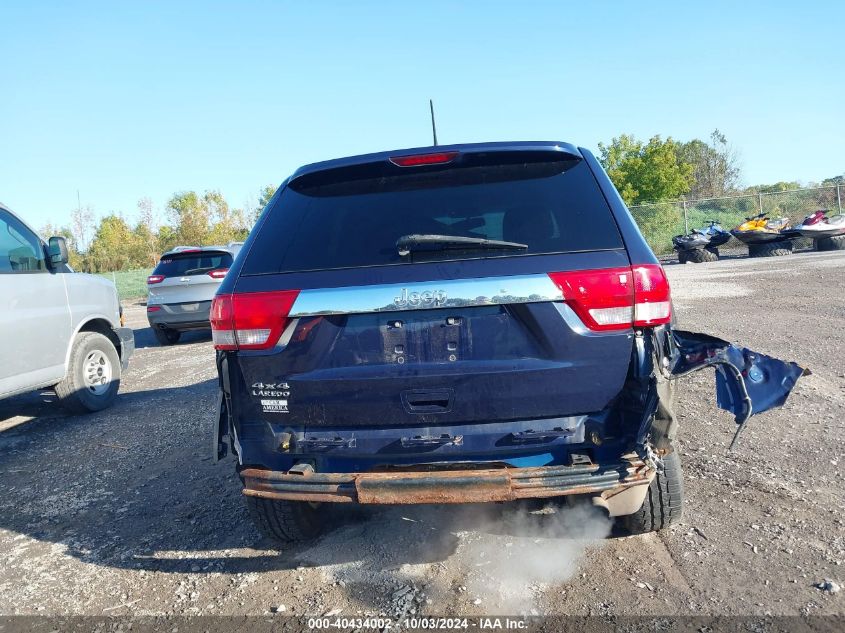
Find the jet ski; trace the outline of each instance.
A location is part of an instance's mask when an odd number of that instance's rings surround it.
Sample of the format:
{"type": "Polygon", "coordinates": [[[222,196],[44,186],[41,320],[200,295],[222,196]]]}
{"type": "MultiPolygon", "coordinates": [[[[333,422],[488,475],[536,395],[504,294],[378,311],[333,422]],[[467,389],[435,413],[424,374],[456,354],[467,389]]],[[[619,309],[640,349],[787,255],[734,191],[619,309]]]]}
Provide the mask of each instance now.
{"type": "Polygon", "coordinates": [[[729,241],[731,237],[731,233],[723,229],[719,223],[711,219],[708,226],[698,230],[702,233],[709,236],[710,240],[707,246],[709,248],[717,248],[723,245],[729,241]]]}
{"type": "Polygon", "coordinates": [[[791,227],[790,220],[786,218],[770,219],[767,214],[762,213],[751,218],[746,218],[746,221],[730,231],[733,236],[746,244],[760,244],[788,239],[793,236],[789,234],[791,227]]]}
{"type": "Polygon", "coordinates": [[[815,239],[825,237],[831,237],[845,234],[845,214],[839,214],[828,217],[825,210],[819,210],[805,217],[801,224],[795,228],[801,236],[815,239]]]}
{"type": "Polygon", "coordinates": [[[673,246],[676,251],[688,251],[706,248],[710,242],[710,237],[696,230],[692,230],[688,235],[678,235],[672,238],[673,246]]]}
{"type": "Polygon", "coordinates": [[[698,229],[693,229],[688,235],[678,235],[673,238],[673,245],[676,251],[701,249],[703,248],[714,249],[724,244],[731,238],[731,234],[723,229],[717,222],[711,220],[709,226],[698,229]]]}
{"type": "Polygon", "coordinates": [[[674,248],[678,253],[680,263],[692,262],[699,263],[707,261],[714,261],[718,259],[718,247],[726,243],[732,235],[723,229],[716,221],[710,221],[709,226],[692,230],[688,235],[677,235],[672,240],[674,248]]]}

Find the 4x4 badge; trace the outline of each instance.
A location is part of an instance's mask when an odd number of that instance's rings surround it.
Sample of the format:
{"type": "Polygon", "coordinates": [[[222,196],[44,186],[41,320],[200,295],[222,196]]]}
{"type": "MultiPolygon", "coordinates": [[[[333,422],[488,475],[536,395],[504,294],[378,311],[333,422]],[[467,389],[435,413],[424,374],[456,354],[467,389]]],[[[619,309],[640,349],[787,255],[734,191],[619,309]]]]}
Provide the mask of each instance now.
{"type": "Polygon", "coordinates": [[[251,389],[251,393],[253,396],[266,397],[282,397],[287,398],[290,394],[290,388],[289,384],[285,382],[277,383],[271,383],[267,384],[260,382],[252,383],[251,389]]]}
{"type": "Polygon", "coordinates": [[[401,294],[394,298],[394,304],[398,307],[402,308],[407,307],[432,306],[440,306],[445,304],[447,297],[446,291],[442,290],[415,292],[409,292],[407,288],[402,288],[401,294]]]}

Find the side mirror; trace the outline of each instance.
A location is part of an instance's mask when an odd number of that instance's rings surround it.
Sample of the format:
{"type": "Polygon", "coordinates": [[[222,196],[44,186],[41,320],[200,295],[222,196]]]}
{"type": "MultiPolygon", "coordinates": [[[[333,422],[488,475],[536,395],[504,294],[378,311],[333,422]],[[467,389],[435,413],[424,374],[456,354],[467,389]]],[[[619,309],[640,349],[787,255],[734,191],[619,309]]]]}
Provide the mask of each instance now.
{"type": "Polygon", "coordinates": [[[68,263],[69,259],[68,251],[65,238],[58,236],[49,237],[48,248],[48,252],[50,263],[54,265],[59,265],[68,263]]]}

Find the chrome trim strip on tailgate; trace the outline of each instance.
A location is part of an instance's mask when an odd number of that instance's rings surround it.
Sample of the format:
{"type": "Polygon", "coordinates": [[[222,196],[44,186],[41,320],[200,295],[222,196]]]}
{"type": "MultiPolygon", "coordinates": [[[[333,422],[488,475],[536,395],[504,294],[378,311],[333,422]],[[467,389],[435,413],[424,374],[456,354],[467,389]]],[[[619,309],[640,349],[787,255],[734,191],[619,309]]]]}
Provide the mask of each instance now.
{"type": "Polygon", "coordinates": [[[558,301],[563,299],[562,292],[546,274],[524,275],[437,281],[301,290],[291,310],[289,317],[299,317],[320,315],[392,312],[396,311],[539,302],[558,301]]]}

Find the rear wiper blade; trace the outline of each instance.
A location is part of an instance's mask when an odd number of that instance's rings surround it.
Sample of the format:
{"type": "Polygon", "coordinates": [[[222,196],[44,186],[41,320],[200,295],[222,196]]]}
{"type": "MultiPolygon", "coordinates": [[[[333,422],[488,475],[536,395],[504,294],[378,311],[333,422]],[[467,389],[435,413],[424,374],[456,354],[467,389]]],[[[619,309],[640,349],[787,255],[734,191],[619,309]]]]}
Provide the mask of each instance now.
{"type": "Polygon", "coordinates": [[[397,250],[402,257],[413,251],[426,250],[430,251],[454,249],[490,249],[523,250],[528,248],[527,244],[482,238],[432,234],[411,234],[400,237],[396,242],[397,250]]]}

